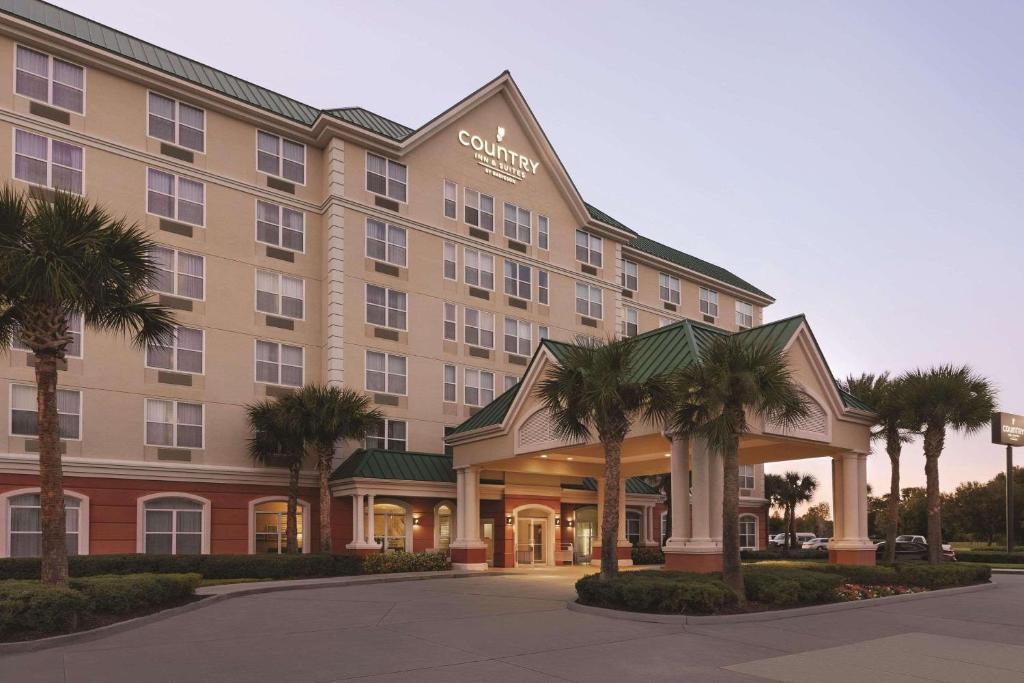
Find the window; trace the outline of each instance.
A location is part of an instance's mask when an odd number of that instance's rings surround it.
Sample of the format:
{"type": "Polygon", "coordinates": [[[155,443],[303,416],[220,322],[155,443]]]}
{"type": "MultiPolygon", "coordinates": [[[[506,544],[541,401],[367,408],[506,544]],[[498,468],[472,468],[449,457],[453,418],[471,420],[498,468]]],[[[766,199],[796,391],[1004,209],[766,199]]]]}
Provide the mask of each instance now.
{"type": "Polygon", "coordinates": [[[633,546],[638,546],[641,539],[641,534],[642,518],[641,513],[635,510],[627,510],[626,515],[626,537],[633,546]]]}
{"type": "Polygon", "coordinates": [[[680,287],[680,282],[679,278],[663,273],[659,273],[659,293],[661,300],[676,305],[681,304],[680,287]]]}
{"type": "Polygon", "coordinates": [[[530,211],[507,202],[504,205],[504,233],[507,238],[529,244],[531,241],[531,213],[530,211]]]}
{"type": "Polygon", "coordinates": [[[305,145],[262,131],[257,131],[257,166],[258,170],[272,176],[276,176],[300,184],[305,184],[305,158],[306,150],[305,145]]]}
{"type": "Polygon", "coordinates": [[[514,387],[520,380],[520,378],[512,375],[504,375],[503,391],[507,391],[514,387]]]}
{"type": "Polygon", "coordinates": [[[404,452],[407,448],[407,426],[405,421],[386,419],[373,425],[367,432],[365,443],[366,448],[373,448],[404,452]]]}
{"type": "Polygon", "coordinates": [[[457,280],[457,256],[456,245],[447,241],[443,243],[443,278],[451,280],[457,280]]]}
{"type": "Polygon", "coordinates": [[[738,471],[739,483],[739,488],[742,489],[752,490],[754,487],[754,466],[749,464],[739,465],[738,471]]]}
{"type": "Polygon", "coordinates": [[[638,288],[638,264],[629,260],[623,259],[621,262],[622,269],[621,278],[621,287],[626,290],[636,292],[638,288]]]}
{"type": "Polygon", "coordinates": [[[204,406],[200,404],[154,399],[146,399],[146,445],[185,448],[203,448],[204,406]]]}
{"type": "Polygon", "coordinates": [[[494,373],[486,371],[473,369],[466,369],[464,375],[464,400],[467,405],[477,407],[486,405],[494,400],[494,373]]]}
{"type": "Polygon", "coordinates": [[[528,356],[532,350],[532,331],[530,322],[505,317],[504,346],[506,352],[522,356],[528,356]]]}
{"type": "Polygon", "coordinates": [[[204,334],[203,330],[189,328],[178,325],[172,338],[158,342],[147,343],[145,367],[195,374],[203,374],[204,368],[204,334]]]}
{"type": "Polygon", "coordinates": [[[150,255],[154,263],[156,272],[150,287],[155,291],[197,300],[202,300],[204,296],[204,257],[161,246],[154,248],[150,255]]]}
{"type": "Polygon", "coordinates": [[[452,541],[455,540],[453,534],[454,518],[454,508],[449,504],[439,504],[435,509],[436,539],[434,549],[440,551],[445,551],[449,549],[452,541]]]}
{"type": "Polygon", "coordinates": [[[699,293],[699,297],[700,313],[713,317],[717,317],[719,312],[718,302],[719,296],[717,291],[701,287],[699,293]]]}
{"type": "Polygon", "coordinates": [[[372,351],[366,351],[366,368],[365,383],[368,391],[398,395],[405,395],[407,391],[407,360],[404,356],[372,351]]]}
{"type": "Polygon", "coordinates": [[[549,250],[549,221],[547,217],[543,215],[538,215],[538,247],[545,250],[549,250]]]}
{"type": "Polygon", "coordinates": [[[740,545],[742,550],[757,550],[757,518],[752,515],[742,515],[739,519],[739,529],[740,545]]]}
{"type": "Polygon", "coordinates": [[[407,265],[407,235],[405,229],[394,225],[367,218],[366,227],[366,253],[369,258],[402,267],[407,265]]]}
{"type": "MultiPolygon", "coordinates": [[[[254,534],[253,545],[253,553],[258,554],[274,553],[281,554],[287,551],[287,500],[276,500],[257,503],[253,509],[254,518],[253,523],[254,534]]],[[[296,506],[296,529],[298,552],[303,552],[303,529],[304,511],[307,506],[301,503],[296,506]]]]}
{"type": "Polygon", "coordinates": [[[407,198],[407,166],[392,160],[369,152],[367,152],[367,190],[373,193],[385,196],[400,202],[405,202],[407,198]]]}
{"type": "Polygon", "coordinates": [[[147,211],[152,214],[202,227],[204,223],[205,187],[203,183],[150,168],[148,172],[147,190],[147,211]]]}
{"type": "Polygon", "coordinates": [[[370,324],[403,331],[407,329],[407,297],[406,293],[370,284],[366,284],[366,321],[370,324]]]}
{"type": "Polygon", "coordinates": [[[494,259],[493,255],[474,249],[466,248],[464,253],[465,273],[465,280],[468,285],[479,287],[490,290],[494,290],[494,259]]]}
{"type": "Polygon", "coordinates": [[[493,313],[465,307],[464,312],[465,323],[464,328],[464,339],[466,344],[490,349],[494,347],[494,317],[493,313]]]}
{"type": "Polygon", "coordinates": [[[576,284],[576,312],[584,316],[598,319],[602,319],[602,290],[598,287],[578,282],[576,284]]]}
{"type": "Polygon", "coordinates": [[[602,265],[602,238],[593,235],[583,230],[576,230],[576,260],[600,269],[602,265]]]}
{"type": "Polygon", "coordinates": [[[84,153],[81,147],[21,130],[16,130],[15,138],[14,175],[17,179],[33,184],[79,194],[83,193],[83,175],[84,153]]]}
{"type": "Polygon", "coordinates": [[[144,553],[149,554],[169,554],[173,555],[196,554],[203,552],[204,520],[204,503],[186,498],[165,497],[146,501],[143,505],[144,523],[144,553]]]}
{"type": "MultiPolygon", "coordinates": [[[[37,390],[35,386],[11,384],[11,435],[36,438],[38,436],[37,415],[37,390]]],[[[79,440],[81,436],[81,392],[76,390],[58,389],[56,395],[58,418],[59,438],[69,440],[79,440]]]]}
{"type": "Polygon", "coordinates": [[[445,179],[443,193],[443,212],[445,217],[453,219],[457,219],[457,186],[455,182],[445,179]]]}
{"type": "Polygon", "coordinates": [[[457,402],[457,370],[455,365],[447,364],[443,366],[443,400],[446,402],[457,402]]]}
{"type": "Polygon", "coordinates": [[[630,307],[624,307],[623,334],[627,337],[634,337],[639,333],[638,316],[638,310],[630,307]]]}
{"type": "Polygon", "coordinates": [[[263,201],[257,201],[257,220],[256,237],[257,241],[297,252],[304,252],[304,213],[290,208],[263,201]]]}
{"type": "Polygon", "coordinates": [[[545,340],[550,338],[549,327],[545,325],[538,326],[538,336],[539,340],[545,340]]]}
{"type": "Polygon", "coordinates": [[[301,387],[303,383],[304,352],[301,347],[261,340],[256,340],[255,351],[255,377],[257,382],[284,386],[301,387]]]}
{"type": "Polygon", "coordinates": [[[16,76],[15,90],[18,94],[70,111],[80,114],[84,113],[84,68],[52,56],[18,45],[16,51],[16,76]]]}
{"type": "Polygon", "coordinates": [[[454,303],[443,302],[443,339],[450,341],[457,341],[457,307],[454,303]]]}
{"type": "Polygon", "coordinates": [[[545,305],[549,305],[549,272],[542,270],[538,270],[537,274],[538,290],[538,303],[545,305]]]}
{"type": "MultiPolygon", "coordinates": [[[[41,500],[39,492],[33,492],[10,496],[7,500],[7,529],[9,533],[7,541],[7,557],[37,557],[41,555],[42,547],[41,508],[41,500]]],[[[82,527],[82,502],[78,497],[64,493],[66,546],[68,555],[80,555],[80,549],[87,552],[87,547],[80,543],[80,531],[82,527]]]]}
{"type": "Polygon", "coordinates": [[[270,271],[256,270],[256,307],[257,311],[299,320],[303,319],[304,311],[304,280],[292,277],[270,271]]]}
{"type": "Polygon", "coordinates": [[[466,188],[464,192],[464,222],[469,225],[484,229],[488,231],[493,231],[494,225],[494,198],[489,195],[483,194],[471,189],[466,188]]]}
{"type": "Polygon", "coordinates": [[[205,146],[205,111],[153,92],[149,92],[149,99],[148,131],[150,136],[174,144],[203,153],[205,146]]]}
{"type": "Polygon", "coordinates": [[[736,301],[736,323],[739,328],[743,329],[747,329],[753,326],[753,307],[751,303],[740,301],[736,301]]]}
{"type": "MultiPolygon", "coordinates": [[[[81,358],[83,354],[82,316],[78,313],[74,313],[67,316],[67,331],[73,340],[69,343],[65,350],[65,357],[81,358]]],[[[32,351],[16,334],[12,344],[12,348],[24,351],[31,353],[32,351]]]]}
{"type": "Polygon", "coordinates": [[[411,515],[402,507],[397,504],[375,504],[372,511],[374,540],[381,544],[381,548],[386,552],[390,551],[403,552],[410,548],[412,543],[411,534],[407,540],[407,530],[412,524],[411,515]]]}
{"type": "Polygon", "coordinates": [[[665,327],[669,325],[673,324],[673,320],[667,318],[659,317],[659,328],[665,327]]]}
{"type": "Polygon", "coordinates": [[[531,267],[506,259],[504,263],[504,273],[505,293],[508,295],[525,299],[531,299],[531,267]]]}
{"type": "Polygon", "coordinates": [[[667,512],[662,512],[660,517],[661,541],[661,546],[665,546],[670,535],[669,520],[669,516],[667,512]]]}

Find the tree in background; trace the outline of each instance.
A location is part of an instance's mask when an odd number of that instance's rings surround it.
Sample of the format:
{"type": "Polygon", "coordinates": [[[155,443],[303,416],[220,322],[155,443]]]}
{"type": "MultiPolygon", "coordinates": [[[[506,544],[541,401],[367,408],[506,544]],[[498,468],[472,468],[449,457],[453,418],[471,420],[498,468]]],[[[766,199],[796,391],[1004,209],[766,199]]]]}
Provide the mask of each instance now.
{"type": "Polygon", "coordinates": [[[924,535],[927,528],[927,496],[926,489],[922,487],[908,487],[902,489],[899,510],[899,530],[901,534],[924,535]]]}
{"type": "Polygon", "coordinates": [[[783,510],[784,530],[786,534],[784,545],[784,553],[788,555],[788,551],[796,546],[796,507],[802,503],[810,501],[818,485],[816,478],[809,474],[802,474],[792,471],[788,471],[782,475],[771,474],[765,475],[765,485],[766,495],[773,505],[783,510]]]}
{"type": "Polygon", "coordinates": [[[797,528],[814,533],[816,538],[824,538],[831,537],[833,525],[831,519],[831,509],[828,502],[822,502],[815,505],[810,506],[807,510],[797,521],[797,528]]]}

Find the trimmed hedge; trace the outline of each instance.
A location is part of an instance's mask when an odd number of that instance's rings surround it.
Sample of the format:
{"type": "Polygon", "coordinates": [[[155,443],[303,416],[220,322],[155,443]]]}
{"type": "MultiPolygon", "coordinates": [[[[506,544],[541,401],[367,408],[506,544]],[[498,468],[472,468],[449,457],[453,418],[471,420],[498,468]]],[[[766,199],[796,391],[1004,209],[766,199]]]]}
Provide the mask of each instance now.
{"type": "Polygon", "coordinates": [[[741,551],[741,559],[745,561],[753,562],[769,560],[785,560],[820,559],[827,557],[827,553],[823,553],[815,550],[804,550],[800,548],[790,550],[788,555],[784,554],[782,549],[774,549],[751,551],[741,551]]]}
{"type": "Polygon", "coordinates": [[[665,563],[665,557],[663,552],[660,548],[654,547],[645,547],[637,546],[632,548],[631,557],[634,565],[660,565],[665,563]]]}
{"type": "Polygon", "coordinates": [[[599,574],[589,575],[577,581],[576,586],[579,603],[587,605],[641,612],[688,614],[706,614],[715,613],[736,605],[737,599],[735,593],[724,584],[718,575],[663,571],[641,570],[620,573],[616,578],[609,581],[602,581],[599,574]]]}
{"type": "Polygon", "coordinates": [[[377,553],[366,556],[363,561],[362,568],[364,574],[378,574],[412,572],[443,571],[451,569],[451,561],[447,554],[440,552],[419,552],[415,553],[397,552],[388,552],[384,553],[377,553]]]}
{"type": "Polygon", "coordinates": [[[744,572],[745,591],[747,599],[752,602],[778,606],[808,605],[834,601],[837,587],[845,582],[843,576],[794,568],[753,567],[744,572]]]}
{"type": "Polygon", "coordinates": [[[965,551],[956,553],[959,561],[964,562],[991,563],[1002,564],[1024,564],[1024,553],[1009,553],[997,551],[965,551]]]}
{"type": "Polygon", "coordinates": [[[990,580],[991,574],[991,568],[986,566],[972,565],[963,565],[952,563],[933,565],[921,563],[902,563],[895,566],[899,583],[910,586],[916,586],[928,589],[935,589],[967,585],[986,582],[990,580]]]}

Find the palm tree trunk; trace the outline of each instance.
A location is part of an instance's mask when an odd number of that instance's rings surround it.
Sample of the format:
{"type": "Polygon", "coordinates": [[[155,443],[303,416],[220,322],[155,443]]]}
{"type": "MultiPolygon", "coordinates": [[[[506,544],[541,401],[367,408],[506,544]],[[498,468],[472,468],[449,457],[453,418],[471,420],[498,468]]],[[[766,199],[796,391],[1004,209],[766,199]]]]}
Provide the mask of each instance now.
{"type": "Polygon", "coordinates": [[[790,517],[789,505],[787,503],[783,505],[783,541],[782,548],[784,557],[788,557],[790,549],[790,525],[789,521],[790,517]]]}
{"type": "Polygon", "coordinates": [[[929,562],[935,564],[940,563],[942,534],[941,529],[941,502],[939,484],[938,459],[944,445],[944,426],[936,427],[929,426],[925,428],[924,441],[926,484],[927,516],[927,533],[929,562]]]}
{"type": "Polygon", "coordinates": [[[619,518],[619,498],[620,478],[621,442],[609,441],[604,444],[605,455],[604,474],[605,479],[601,537],[602,541],[600,564],[601,576],[602,581],[613,578],[618,575],[618,565],[617,550],[619,518]]]}
{"type": "Polygon", "coordinates": [[[333,457],[333,449],[327,448],[321,450],[318,455],[319,503],[320,535],[320,552],[332,552],[331,531],[331,495],[329,489],[329,479],[333,457]]]}
{"type": "Polygon", "coordinates": [[[57,391],[57,357],[51,354],[35,354],[35,374],[37,386],[37,419],[39,452],[41,523],[41,582],[53,584],[66,584],[68,576],[65,510],[63,488],[62,459],[60,448],[59,426],[56,397],[57,391]]]}
{"type": "MultiPolygon", "coordinates": [[[[293,554],[298,553],[298,528],[297,511],[299,491],[299,478],[301,470],[301,461],[294,461],[289,466],[289,492],[287,504],[286,535],[286,553],[293,554]]],[[[305,538],[308,544],[308,533],[305,538]]],[[[310,520],[305,520],[307,525],[310,520]]]]}
{"type": "Polygon", "coordinates": [[[787,547],[796,550],[796,537],[795,514],[796,503],[789,503],[787,506],[788,521],[787,536],[787,547]]]}
{"type": "Polygon", "coordinates": [[[891,471],[890,492],[887,507],[887,516],[885,554],[884,562],[889,563],[895,563],[896,539],[898,534],[900,489],[900,477],[899,462],[901,451],[901,447],[898,430],[888,430],[886,449],[890,459],[891,471]]]}
{"type": "Polygon", "coordinates": [[[738,438],[733,438],[723,455],[723,498],[722,521],[723,567],[723,580],[736,594],[741,604],[745,601],[745,592],[740,555],[740,545],[738,521],[739,513],[738,450],[738,438]]]}

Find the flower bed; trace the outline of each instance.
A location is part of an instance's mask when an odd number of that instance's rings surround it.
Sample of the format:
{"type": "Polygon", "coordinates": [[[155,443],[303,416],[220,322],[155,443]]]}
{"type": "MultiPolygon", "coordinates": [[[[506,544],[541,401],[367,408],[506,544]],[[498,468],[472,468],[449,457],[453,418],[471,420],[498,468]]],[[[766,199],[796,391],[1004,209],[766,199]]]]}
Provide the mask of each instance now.
{"type": "Polygon", "coordinates": [[[838,601],[854,601],[923,592],[927,590],[923,588],[898,585],[866,585],[854,583],[848,583],[840,586],[835,590],[838,601]]]}

